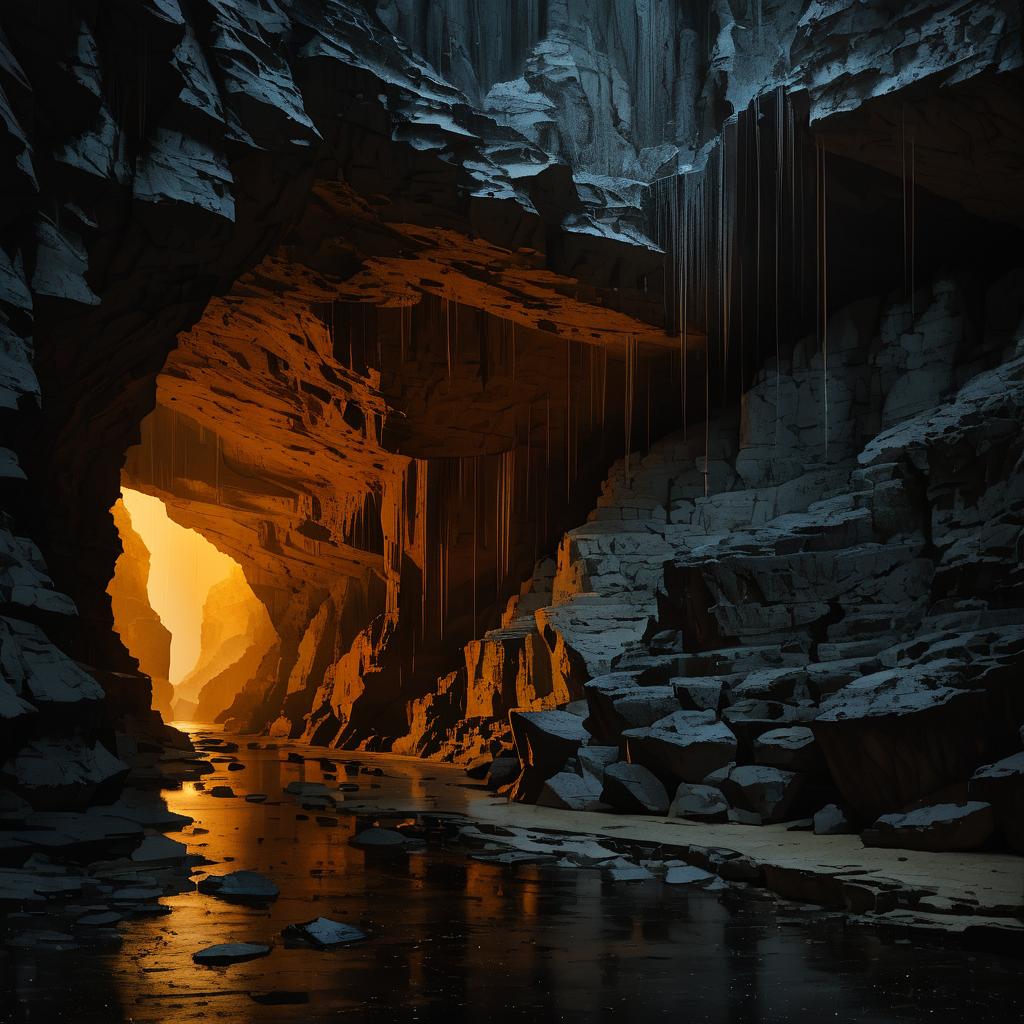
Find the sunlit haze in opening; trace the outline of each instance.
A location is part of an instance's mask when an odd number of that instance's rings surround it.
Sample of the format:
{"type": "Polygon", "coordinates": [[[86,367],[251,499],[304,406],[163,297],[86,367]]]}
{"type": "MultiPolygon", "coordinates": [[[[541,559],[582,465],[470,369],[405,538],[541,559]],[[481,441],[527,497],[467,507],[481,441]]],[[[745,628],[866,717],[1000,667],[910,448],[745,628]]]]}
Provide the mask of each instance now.
{"type": "Polygon", "coordinates": [[[174,522],[168,515],[164,504],[160,499],[123,487],[121,496],[131,518],[133,528],[141,537],[150,553],[150,571],[147,588],[150,604],[171,634],[169,681],[173,684],[179,682],[195,665],[199,656],[203,607],[210,589],[229,575],[237,564],[199,534],[174,522]]]}

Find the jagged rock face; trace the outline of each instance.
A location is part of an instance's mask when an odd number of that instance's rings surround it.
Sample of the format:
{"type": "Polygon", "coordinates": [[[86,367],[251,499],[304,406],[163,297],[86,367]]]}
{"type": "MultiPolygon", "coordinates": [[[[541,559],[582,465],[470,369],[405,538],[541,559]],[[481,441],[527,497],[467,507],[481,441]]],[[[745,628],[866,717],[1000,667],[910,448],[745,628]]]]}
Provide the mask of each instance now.
{"type": "MultiPolygon", "coordinates": [[[[533,609],[535,628],[559,611],[568,648],[592,650],[588,621],[594,594],[633,608],[635,639],[607,636],[600,673],[585,684],[590,745],[617,744],[620,757],[650,770],[666,784],[702,784],[713,791],[679,806],[699,819],[720,793],[736,821],[773,821],[819,810],[838,794],[854,819],[872,825],[871,842],[939,850],[973,848],[989,842],[995,820],[1002,841],[1020,845],[1010,813],[1018,787],[1012,766],[1019,755],[1024,708],[1018,681],[1024,653],[1024,578],[1017,553],[1024,538],[1024,277],[1014,270],[980,295],[968,280],[941,279],[909,300],[859,302],[829,319],[827,353],[807,338],[762,371],[739,405],[686,440],[680,434],[659,442],[629,470],[619,462],[589,523],[566,535],[553,585],[554,609],[533,609]],[[619,554],[636,550],[636,537],[660,546],[662,569],[630,564],[619,554]]],[[[587,745],[573,755],[582,765],[587,745]]]]}
{"type": "Polygon", "coordinates": [[[153,705],[168,721],[172,716],[173,691],[169,680],[171,635],[151,606],[147,590],[150,570],[150,555],[145,543],[133,527],[131,516],[120,499],[111,510],[122,546],[122,553],[115,565],[114,575],[108,588],[113,616],[119,636],[144,673],[149,676],[153,687],[153,705]]]}
{"type": "MultiPolygon", "coordinates": [[[[1019,224],[1010,156],[996,161],[983,189],[958,187],[974,158],[948,146],[949,130],[980,146],[972,98],[992,99],[1021,64],[1018,7],[1010,3],[915,5],[898,16],[907,46],[894,46],[888,18],[851,2],[724,4],[571,0],[501,5],[278,1],[160,0],[90,9],[16,1],[0,13],[0,104],[4,194],[18,200],[0,213],[0,401],[14,441],[2,454],[4,594],[15,638],[29,620],[103,680],[111,706],[124,706],[135,665],[114,634],[106,592],[119,546],[109,511],[122,479],[164,499],[176,520],[197,529],[238,560],[280,639],[222,715],[232,723],[330,742],[460,754],[499,746],[506,738],[499,716],[511,703],[546,709],[576,698],[658,619],[662,561],[678,562],[666,584],[668,603],[694,602],[686,643],[709,649],[765,628],[746,591],[772,573],[765,563],[715,576],[679,549],[682,525],[710,534],[807,508],[871,436],[934,404],[975,370],[954,324],[938,348],[882,342],[852,328],[830,347],[844,367],[821,432],[813,345],[796,347],[767,444],[757,380],[744,426],[723,416],[705,442],[669,452],[683,466],[677,492],[631,492],[637,461],[614,469],[592,522],[562,544],[555,573],[542,564],[503,617],[501,610],[545,550],[588,509],[610,461],[739,392],[766,358],[773,320],[776,355],[811,322],[893,272],[864,223],[877,215],[896,240],[908,206],[895,179],[893,103],[914,99],[911,175],[941,199],[911,190],[910,291],[948,250],[981,238],[978,215],[1019,224]],[[815,212],[832,265],[831,304],[815,312],[812,258],[815,212]],[[772,289],[760,270],[786,253],[792,272],[772,289]],[[845,158],[816,156],[805,122],[845,158]],[[874,127],[871,146],[854,146],[859,116],[874,127]],[[924,124],[939,108],[951,129],[929,135],[924,124]],[[856,159],[880,169],[862,189],[856,159]],[[856,361],[868,350],[880,360],[868,375],[856,361]],[[845,244],[825,240],[829,213],[845,244]]],[[[854,579],[859,602],[887,606],[900,585],[919,596],[899,625],[918,622],[929,586],[974,591],[961,526],[951,526],[951,561],[931,559],[932,536],[859,551],[863,518],[839,512],[821,531],[851,539],[852,551],[814,600],[792,602],[783,582],[762,601],[775,629],[819,633],[854,579]]],[[[878,491],[870,522],[886,545],[920,504],[920,468],[886,475],[871,463],[856,480],[878,491]]],[[[806,708],[776,694],[730,709],[729,727],[745,751],[761,730],[803,723],[806,708]]],[[[721,709],[731,675],[759,662],[731,655],[701,694],[672,685],[686,710],[721,709]]],[[[1016,236],[989,228],[979,270],[997,265],[1016,236]]],[[[814,558],[775,566],[810,587],[822,580],[814,558]]],[[[985,563],[1001,592],[1017,585],[1001,551],[985,563]]],[[[955,298],[938,290],[928,300],[936,317],[956,320],[955,298]]],[[[1019,133],[1020,112],[1007,103],[997,109],[1002,136],[1019,133]]],[[[23,685],[10,704],[14,717],[31,714],[23,685]]]]}
{"type": "Polygon", "coordinates": [[[265,608],[252,592],[240,567],[236,567],[228,577],[211,587],[203,607],[199,657],[194,667],[174,687],[174,718],[204,722],[213,721],[231,704],[238,693],[254,679],[267,680],[261,670],[265,662],[274,663],[278,650],[278,639],[265,608]]]}

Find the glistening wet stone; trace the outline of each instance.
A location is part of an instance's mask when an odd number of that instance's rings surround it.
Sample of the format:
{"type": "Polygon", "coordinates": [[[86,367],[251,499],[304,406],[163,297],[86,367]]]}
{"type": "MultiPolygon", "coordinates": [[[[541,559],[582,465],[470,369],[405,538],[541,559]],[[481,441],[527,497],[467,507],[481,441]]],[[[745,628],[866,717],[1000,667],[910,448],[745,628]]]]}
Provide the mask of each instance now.
{"type": "MultiPolygon", "coordinates": [[[[380,757],[387,774],[381,790],[341,814],[337,830],[295,820],[293,806],[210,800],[189,786],[165,793],[172,811],[195,817],[199,829],[172,835],[220,863],[229,858],[274,880],[282,895],[267,909],[233,905],[193,892],[167,898],[171,915],[122,924],[122,950],[106,953],[87,947],[55,953],[46,942],[8,950],[0,963],[2,1020],[87,1024],[212,1024],[300,1024],[341,1021],[396,1022],[617,1021],[638,1024],[659,1020],[710,1022],[864,1021],[868,1024],[966,1019],[991,1024],[1018,1021],[1024,1008],[1019,979],[1023,964],[1005,949],[978,951],[902,939],[845,923],[835,914],[783,906],[734,888],[722,894],[652,881],[614,884],[599,867],[572,870],[549,865],[481,863],[440,839],[412,858],[369,858],[347,840],[375,823],[394,828],[445,799],[445,811],[466,809],[474,795],[461,788],[458,773],[432,764],[380,757]],[[281,938],[286,926],[320,917],[351,924],[369,939],[329,955],[306,947],[288,948],[281,938]],[[210,945],[242,941],[275,946],[267,956],[225,968],[197,969],[191,955],[210,945]],[[400,817],[381,809],[405,807],[400,817]]],[[[261,749],[232,780],[239,790],[278,793],[291,781],[322,781],[318,763],[288,764],[261,749]]]]}

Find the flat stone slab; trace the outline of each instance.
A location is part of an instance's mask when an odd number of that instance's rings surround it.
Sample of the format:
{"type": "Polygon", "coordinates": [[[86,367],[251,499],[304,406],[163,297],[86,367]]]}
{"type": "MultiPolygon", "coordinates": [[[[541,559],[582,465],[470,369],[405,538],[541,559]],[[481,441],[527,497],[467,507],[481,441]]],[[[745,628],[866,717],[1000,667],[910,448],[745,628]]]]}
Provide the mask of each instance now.
{"type": "Polygon", "coordinates": [[[667,884],[674,885],[699,887],[703,888],[719,881],[717,876],[702,869],[692,866],[687,865],[683,866],[673,866],[668,868],[664,879],[667,884]]]}
{"type": "Polygon", "coordinates": [[[268,955],[272,949],[270,945],[251,943],[225,943],[211,946],[199,951],[192,956],[193,961],[204,966],[227,966],[259,958],[268,955]]]}
{"type": "Polygon", "coordinates": [[[355,926],[323,917],[310,921],[288,926],[281,932],[287,944],[292,942],[303,945],[308,945],[318,949],[326,950],[342,948],[367,939],[367,935],[355,926]]]}
{"type": "Polygon", "coordinates": [[[201,880],[197,887],[200,892],[230,901],[243,902],[269,902],[278,898],[280,889],[271,880],[256,872],[242,870],[223,875],[210,875],[201,880]]]}
{"type": "Polygon", "coordinates": [[[864,845],[935,851],[957,851],[978,849],[986,843],[994,831],[995,823],[991,805],[978,801],[970,801],[962,804],[939,804],[927,806],[902,814],[882,815],[863,835],[864,845]]]}
{"type": "Polygon", "coordinates": [[[395,830],[380,828],[369,828],[352,837],[349,841],[351,845],[366,849],[380,849],[399,850],[420,847],[424,845],[423,841],[415,837],[407,836],[395,830]]]}
{"type": "Polygon", "coordinates": [[[151,835],[144,838],[142,842],[131,854],[131,860],[136,863],[145,864],[172,864],[184,860],[188,853],[187,846],[163,835],[151,835]]]}

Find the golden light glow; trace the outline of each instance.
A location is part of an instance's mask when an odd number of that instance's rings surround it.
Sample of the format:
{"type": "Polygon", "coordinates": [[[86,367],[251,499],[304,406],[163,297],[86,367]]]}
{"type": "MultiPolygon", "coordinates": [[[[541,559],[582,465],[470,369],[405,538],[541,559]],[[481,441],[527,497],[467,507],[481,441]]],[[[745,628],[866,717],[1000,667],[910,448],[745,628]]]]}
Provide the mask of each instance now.
{"type": "Polygon", "coordinates": [[[122,487],[122,498],[131,518],[133,528],[141,537],[150,553],[148,588],[149,603],[171,635],[169,680],[173,684],[180,682],[195,665],[199,657],[204,604],[211,588],[239,569],[235,561],[219,551],[201,535],[174,522],[160,499],[122,487]]]}

